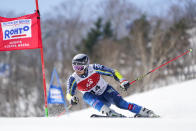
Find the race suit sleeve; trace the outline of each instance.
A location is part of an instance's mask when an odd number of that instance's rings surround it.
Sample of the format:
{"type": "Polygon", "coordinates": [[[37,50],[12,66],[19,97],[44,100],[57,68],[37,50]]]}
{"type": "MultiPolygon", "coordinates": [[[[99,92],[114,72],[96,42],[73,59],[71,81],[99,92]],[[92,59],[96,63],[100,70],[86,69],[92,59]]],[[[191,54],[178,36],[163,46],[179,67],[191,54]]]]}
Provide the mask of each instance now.
{"type": "Polygon", "coordinates": [[[67,90],[66,97],[69,102],[73,95],[74,97],[75,94],[77,85],[76,82],[75,78],[72,76],[70,76],[67,82],[67,90]]]}
{"type": "Polygon", "coordinates": [[[100,73],[98,74],[109,76],[114,77],[115,80],[119,82],[123,80],[123,76],[116,70],[110,68],[106,66],[98,64],[94,64],[93,67],[97,73],[100,73]]]}

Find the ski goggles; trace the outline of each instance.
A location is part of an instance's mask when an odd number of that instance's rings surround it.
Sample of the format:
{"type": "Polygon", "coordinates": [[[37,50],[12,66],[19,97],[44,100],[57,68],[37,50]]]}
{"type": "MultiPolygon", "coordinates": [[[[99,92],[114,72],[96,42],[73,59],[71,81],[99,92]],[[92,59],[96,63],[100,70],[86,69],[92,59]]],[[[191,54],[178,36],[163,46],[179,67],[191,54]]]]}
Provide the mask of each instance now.
{"type": "Polygon", "coordinates": [[[73,65],[73,69],[76,71],[81,71],[85,69],[86,67],[86,65],[73,65]]]}

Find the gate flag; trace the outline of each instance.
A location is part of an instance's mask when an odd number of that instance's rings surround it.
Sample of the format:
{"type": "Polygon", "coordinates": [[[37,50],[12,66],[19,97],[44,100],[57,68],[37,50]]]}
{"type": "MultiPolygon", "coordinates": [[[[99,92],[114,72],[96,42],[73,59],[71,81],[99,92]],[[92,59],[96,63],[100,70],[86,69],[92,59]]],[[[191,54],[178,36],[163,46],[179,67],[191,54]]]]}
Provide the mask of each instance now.
{"type": "Polygon", "coordinates": [[[0,51],[6,51],[19,50],[36,49],[40,48],[41,61],[42,65],[43,83],[44,92],[45,104],[45,116],[48,117],[47,97],[46,86],[45,72],[44,57],[43,49],[42,44],[42,38],[41,29],[40,16],[38,2],[38,0],[35,0],[36,6],[36,12],[32,14],[30,14],[15,18],[9,18],[1,17],[0,15],[0,51]]]}
{"type": "Polygon", "coordinates": [[[61,86],[58,75],[55,68],[54,68],[52,73],[50,83],[50,87],[48,93],[48,104],[64,104],[64,105],[66,109],[66,102],[64,98],[63,92],[61,86]],[[54,85],[53,82],[56,75],[57,85],[54,85]]]}
{"type": "Polygon", "coordinates": [[[0,17],[0,51],[5,51],[20,50],[33,49],[42,48],[42,44],[40,24],[40,17],[38,12],[36,11],[35,13],[15,18],[10,18],[0,17]]]}
{"type": "Polygon", "coordinates": [[[50,85],[48,96],[48,104],[65,104],[65,102],[62,89],[60,86],[50,85]]]}

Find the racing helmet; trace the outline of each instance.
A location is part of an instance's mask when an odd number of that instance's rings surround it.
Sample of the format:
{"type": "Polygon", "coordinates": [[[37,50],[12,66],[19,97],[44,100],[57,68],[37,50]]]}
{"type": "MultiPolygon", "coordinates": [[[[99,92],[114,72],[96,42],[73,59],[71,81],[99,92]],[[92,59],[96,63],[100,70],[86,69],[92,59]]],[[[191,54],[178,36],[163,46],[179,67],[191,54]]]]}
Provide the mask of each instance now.
{"type": "Polygon", "coordinates": [[[87,55],[85,54],[78,54],[74,56],[72,60],[72,64],[73,70],[77,71],[81,71],[86,69],[89,65],[89,59],[87,55]]]}

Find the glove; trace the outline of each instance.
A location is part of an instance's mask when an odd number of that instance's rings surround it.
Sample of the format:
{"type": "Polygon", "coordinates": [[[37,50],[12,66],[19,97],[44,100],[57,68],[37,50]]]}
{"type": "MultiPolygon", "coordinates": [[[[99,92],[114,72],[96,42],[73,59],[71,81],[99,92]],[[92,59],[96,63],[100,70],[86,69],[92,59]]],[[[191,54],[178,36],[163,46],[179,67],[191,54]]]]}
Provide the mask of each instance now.
{"type": "Polygon", "coordinates": [[[79,98],[75,96],[72,96],[70,100],[71,105],[77,105],[79,102],[79,98]]]}
{"type": "Polygon", "coordinates": [[[122,80],[120,83],[121,88],[125,91],[130,87],[130,85],[129,81],[125,80],[122,80]]]}

